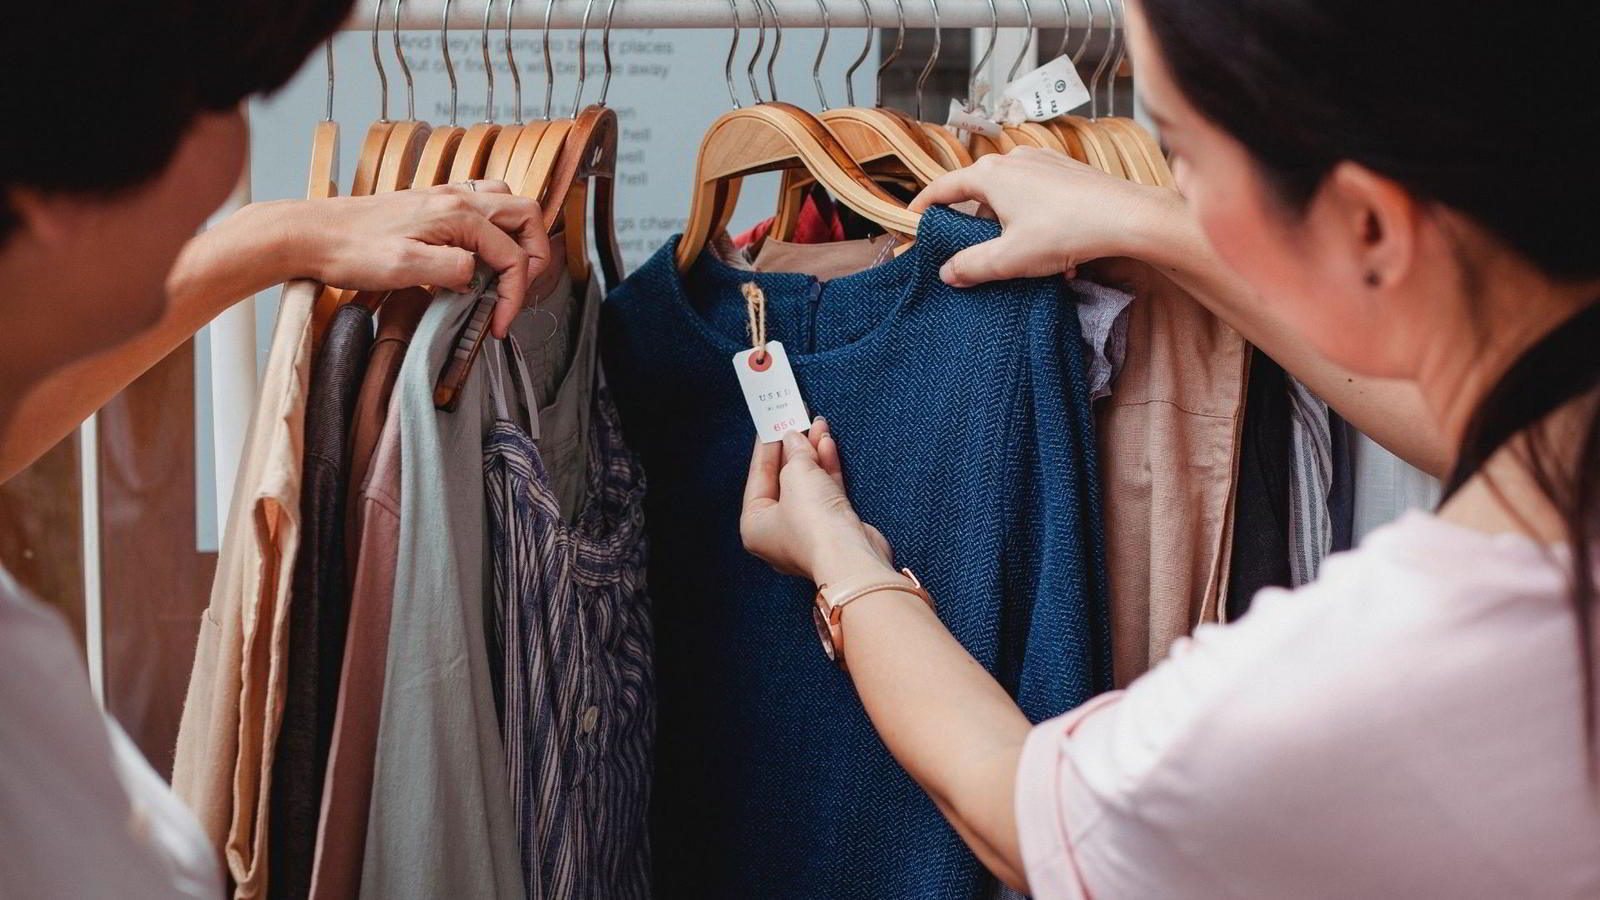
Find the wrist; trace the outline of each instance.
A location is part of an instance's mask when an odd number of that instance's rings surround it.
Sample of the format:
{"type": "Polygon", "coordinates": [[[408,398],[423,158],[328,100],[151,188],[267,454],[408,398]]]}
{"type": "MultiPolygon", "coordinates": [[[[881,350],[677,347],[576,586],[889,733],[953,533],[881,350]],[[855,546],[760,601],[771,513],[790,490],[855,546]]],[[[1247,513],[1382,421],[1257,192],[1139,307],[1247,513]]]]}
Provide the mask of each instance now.
{"type": "Polygon", "coordinates": [[[327,249],[332,236],[320,234],[312,200],[287,199],[252,204],[242,209],[236,218],[256,235],[257,249],[270,271],[264,275],[274,284],[302,278],[325,280],[327,265],[327,249]]]}
{"type": "Polygon", "coordinates": [[[1167,188],[1148,187],[1141,189],[1138,201],[1129,204],[1120,238],[1120,251],[1112,255],[1133,258],[1158,266],[1176,265],[1186,249],[1192,246],[1187,230],[1194,225],[1185,201],[1177,191],[1167,188]]]}
{"type": "Polygon", "coordinates": [[[819,585],[841,584],[847,581],[874,579],[891,580],[901,576],[886,559],[865,545],[828,550],[820,553],[811,573],[815,583],[819,585]]]}

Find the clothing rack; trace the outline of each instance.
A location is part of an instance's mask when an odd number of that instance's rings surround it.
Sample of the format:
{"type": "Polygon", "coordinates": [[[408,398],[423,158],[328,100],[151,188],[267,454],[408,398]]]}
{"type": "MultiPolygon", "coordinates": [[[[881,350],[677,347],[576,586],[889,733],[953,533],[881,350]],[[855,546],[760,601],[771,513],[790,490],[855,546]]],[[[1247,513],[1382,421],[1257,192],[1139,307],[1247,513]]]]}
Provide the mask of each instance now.
{"type": "MultiPolygon", "coordinates": [[[[611,30],[700,28],[732,31],[735,9],[746,42],[752,42],[761,23],[755,4],[760,3],[767,27],[775,27],[773,14],[783,29],[859,29],[870,24],[880,29],[933,29],[1000,29],[989,66],[992,78],[1004,78],[999,67],[1022,51],[1031,67],[1040,52],[1036,42],[1029,48],[1025,28],[1109,28],[1120,25],[1122,0],[359,0],[343,31],[371,33],[381,4],[378,26],[385,31],[394,27],[397,6],[400,29],[436,31],[447,8],[449,28],[472,32],[483,29],[485,6],[492,3],[491,28],[504,28],[508,4],[514,29],[543,30],[548,19],[550,29],[576,30],[583,26],[586,11],[592,41],[598,42],[610,16],[611,30]]],[[[252,365],[256,357],[257,332],[252,304],[242,304],[222,315],[209,329],[213,407],[240,413],[213,421],[215,498],[219,533],[232,497],[233,477],[256,396],[252,365]]],[[[98,578],[85,585],[92,624],[99,622],[98,578]]],[[[97,670],[99,635],[91,635],[91,666],[97,670]]],[[[100,514],[86,505],[84,522],[97,522],[100,514]]],[[[98,573],[98,559],[89,559],[85,570],[98,573]]],[[[97,480],[85,473],[85,486],[97,480]]],[[[86,499],[97,492],[85,490],[86,499]]]]}
{"type": "MultiPolygon", "coordinates": [[[[824,4],[829,27],[860,28],[869,22],[862,2],[870,3],[872,23],[879,28],[896,28],[902,13],[907,28],[946,28],[1027,27],[1031,13],[1033,28],[1061,28],[1069,19],[1060,0],[925,0],[763,0],[769,27],[774,10],[783,28],[823,28],[824,4]]],[[[612,29],[701,28],[729,28],[733,21],[733,7],[736,3],[742,28],[758,26],[757,0],[614,0],[551,0],[550,28],[578,29],[588,9],[590,29],[603,30],[609,10],[612,29]]],[[[449,5],[449,27],[464,30],[482,29],[484,2],[440,0],[410,0],[398,4],[401,29],[438,29],[444,9],[449,5]]],[[[1110,5],[1124,0],[1068,0],[1071,27],[1107,27],[1112,23],[1110,5]]],[[[393,28],[396,0],[361,0],[343,29],[370,32],[374,23],[375,4],[383,4],[381,28],[393,28]]],[[[514,4],[513,28],[543,29],[547,2],[520,0],[514,4]]],[[[494,12],[494,22],[504,27],[504,0],[494,12]]]]}

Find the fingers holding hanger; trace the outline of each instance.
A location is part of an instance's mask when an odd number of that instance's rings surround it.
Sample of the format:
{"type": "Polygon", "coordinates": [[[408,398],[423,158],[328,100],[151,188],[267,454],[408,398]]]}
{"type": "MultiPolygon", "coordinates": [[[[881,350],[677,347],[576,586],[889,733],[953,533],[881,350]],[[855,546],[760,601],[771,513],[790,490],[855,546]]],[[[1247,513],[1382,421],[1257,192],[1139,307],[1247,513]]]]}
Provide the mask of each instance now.
{"type": "Polygon", "coordinates": [[[968,248],[952,257],[941,270],[941,277],[951,286],[964,287],[1009,278],[1049,276],[1069,272],[1081,263],[1109,256],[1142,257],[1174,219],[1187,214],[1181,200],[1173,190],[1141,185],[1096,170],[1057,151],[1023,147],[1004,154],[985,156],[969,167],[936,178],[911,202],[912,211],[922,211],[933,205],[975,200],[992,210],[1004,229],[1000,238],[968,248]]]}
{"type": "MultiPolygon", "coordinates": [[[[528,198],[512,195],[506,181],[484,179],[465,184],[450,184],[437,186],[428,190],[449,195],[454,201],[461,202],[487,219],[522,245],[530,257],[536,260],[549,260],[549,241],[542,224],[542,210],[537,202],[528,198]]],[[[535,274],[543,269],[535,264],[535,274]]]]}

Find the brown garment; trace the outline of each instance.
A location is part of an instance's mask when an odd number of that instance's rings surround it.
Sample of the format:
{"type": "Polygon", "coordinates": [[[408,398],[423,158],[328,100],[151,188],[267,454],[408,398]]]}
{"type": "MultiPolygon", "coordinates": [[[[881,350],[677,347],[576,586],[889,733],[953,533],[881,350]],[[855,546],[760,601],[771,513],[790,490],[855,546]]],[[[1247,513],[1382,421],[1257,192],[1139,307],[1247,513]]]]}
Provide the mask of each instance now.
{"type": "Polygon", "coordinates": [[[355,899],[359,894],[388,642],[390,610],[397,562],[401,508],[401,438],[398,418],[386,418],[358,503],[362,508],[359,559],[352,584],[348,629],[328,765],[323,788],[310,896],[316,900],[355,899]]]}
{"type": "Polygon", "coordinates": [[[431,294],[421,287],[391,293],[378,310],[378,329],[351,421],[350,446],[349,490],[346,505],[346,572],[355,573],[358,563],[358,550],[362,540],[361,499],[370,466],[384,430],[391,395],[412,336],[431,298],[431,294]]]}
{"type": "Polygon", "coordinates": [[[1231,544],[1231,521],[1249,356],[1242,338],[1164,276],[1136,260],[1116,259],[1094,264],[1094,280],[1130,290],[1136,298],[1130,309],[1125,360],[1108,397],[1096,410],[1111,603],[1116,685],[1123,687],[1165,657],[1171,644],[1203,621],[1217,621],[1227,583],[1231,544]]]}
{"type": "Polygon", "coordinates": [[[826,281],[857,273],[891,258],[893,238],[886,235],[877,238],[845,241],[826,244],[808,244],[792,243],[769,237],[761,245],[752,264],[753,270],[761,272],[788,272],[804,274],[826,281]]]}
{"type": "Polygon", "coordinates": [[[265,894],[268,797],[283,700],[289,591],[299,543],[299,509],[305,405],[311,357],[311,313],[318,286],[305,281],[287,284],[280,302],[273,341],[231,502],[209,606],[202,616],[195,658],[177,741],[172,787],[194,812],[220,852],[238,898],[256,898],[265,894]]]}

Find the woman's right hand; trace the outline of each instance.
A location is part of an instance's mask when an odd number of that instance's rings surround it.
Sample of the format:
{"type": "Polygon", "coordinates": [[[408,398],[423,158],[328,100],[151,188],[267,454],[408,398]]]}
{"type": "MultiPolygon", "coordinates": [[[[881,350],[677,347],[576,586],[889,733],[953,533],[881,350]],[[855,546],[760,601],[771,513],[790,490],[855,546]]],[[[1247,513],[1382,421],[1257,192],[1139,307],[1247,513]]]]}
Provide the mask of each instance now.
{"type": "Polygon", "coordinates": [[[1078,265],[1108,256],[1137,256],[1152,243],[1169,217],[1186,215],[1181,197],[1174,190],[1137,184],[1102,172],[1054,150],[1020,147],[1005,154],[991,154],[934,180],[912,201],[911,210],[919,213],[932,205],[976,200],[993,212],[1005,231],[999,238],[957,252],[940,270],[945,283],[959,288],[1007,278],[1040,277],[1073,272],[1078,265]]]}

